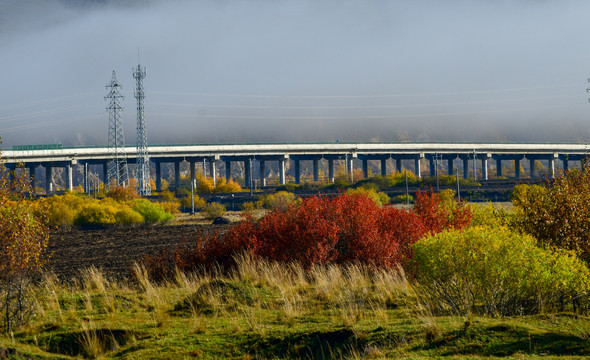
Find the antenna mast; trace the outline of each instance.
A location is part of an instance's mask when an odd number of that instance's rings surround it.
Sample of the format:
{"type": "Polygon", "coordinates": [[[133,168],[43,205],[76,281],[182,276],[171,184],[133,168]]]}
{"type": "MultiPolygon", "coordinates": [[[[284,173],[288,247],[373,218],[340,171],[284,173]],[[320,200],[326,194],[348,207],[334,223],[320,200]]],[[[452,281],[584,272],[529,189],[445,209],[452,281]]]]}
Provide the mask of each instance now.
{"type": "Polygon", "coordinates": [[[125,144],[124,135],[121,117],[122,108],[120,101],[125,98],[120,93],[120,88],[123,86],[117,82],[115,70],[113,71],[111,81],[105,86],[107,90],[107,95],[103,98],[110,101],[106,109],[109,115],[108,142],[109,154],[112,156],[107,165],[107,179],[105,179],[105,185],[109,188],[112,186],[126,186],[128,183],[128,175],[127,162],[125,154],[125,144]]]}
{"type": "Polygon", "coordinates": [[[148,148],[147,143],[147,134],[144,111],[144,105],[143,101],[145,97],[143,83],[143,79],[146,75],[145,67],[142,67],[138,64],[136,69],[133,69],[133,76],[136,80],[135,98],[137,99],[137,156],[136,167],[137,187],[138,193],[142,196],[147,196],[151,195],[150,173],[148,148]]]}

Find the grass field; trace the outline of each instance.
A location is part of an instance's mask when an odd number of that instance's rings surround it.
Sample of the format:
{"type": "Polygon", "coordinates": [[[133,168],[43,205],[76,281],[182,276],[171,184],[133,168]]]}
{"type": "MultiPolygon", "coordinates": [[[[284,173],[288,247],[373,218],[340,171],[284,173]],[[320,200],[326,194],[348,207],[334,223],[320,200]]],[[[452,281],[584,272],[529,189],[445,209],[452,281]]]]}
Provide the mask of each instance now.
{"type": "Polygon", "coordinates": [[[319,267],[306,274],[300,267],[254,261],[245,256],[232,274],[216,275],[212,269],[196,274],[177,274],[175,281],[156,285],[145,276],[145,269],[137,267],[135,280],[115,281],[107,279],[97,269],[89,269],[67,284],[60,283],[50,275],[33,288],[35,313],[28,327],[0,339],[0,358],[43,358],[208,359],[360,359],[448,357],[461,359],[498,357],[507,358],[584,358],[590,355],[590,317],[571,313],[545,314],[507,318],[461,317],[432,314],[427,303],[401,272],[395,271],[370,272],[361,267],[319,267]]]}

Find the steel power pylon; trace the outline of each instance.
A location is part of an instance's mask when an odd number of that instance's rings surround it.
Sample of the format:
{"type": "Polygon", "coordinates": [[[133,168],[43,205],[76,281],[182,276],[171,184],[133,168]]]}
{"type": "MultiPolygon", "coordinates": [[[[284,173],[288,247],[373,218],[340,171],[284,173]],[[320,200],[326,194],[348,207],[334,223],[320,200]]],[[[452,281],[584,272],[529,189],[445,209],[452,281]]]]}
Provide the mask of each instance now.
{"type": "Polygon", "coordinates": [[[145,67],[143,68],[138,64],[136,69],[133,69],[133,76],[136,80],[135,98],[137,99],[137,157],[136,166],[137,187],[138,193],[142,196],[147,196],[151,195],[150,173],[148,147],[146,126],[145,122],[144,107],[143,101],[145,96],[143,85],[143,79],[146,75],[145,67]]]}
{"type": "Polygon", "coordinates": [[[110,101],[106,109],[109,115],[108,140],[108,146],[110,155],[112,156],[107,165],[107,179],[104,180],[107,187],[116,186],[126,186],[128,183],[128,173],[126,156],[125,151],[125,144],[124,135],[121,117],[121,112],[123,109],[120,102],[124,97],[120,93],[120,88],[123,86],[117,82],[115,70],[113,71],[111,81],[105,86],[107,90],[107,94],[104,99],[110,101]]]}

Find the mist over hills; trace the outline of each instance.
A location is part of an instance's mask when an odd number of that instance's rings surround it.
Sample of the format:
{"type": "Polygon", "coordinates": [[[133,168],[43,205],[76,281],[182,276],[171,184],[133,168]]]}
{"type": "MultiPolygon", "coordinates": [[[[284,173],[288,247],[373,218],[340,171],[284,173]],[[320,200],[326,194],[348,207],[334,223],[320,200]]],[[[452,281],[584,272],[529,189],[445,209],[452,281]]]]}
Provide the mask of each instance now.
{"type": "Polygon", "coordinates": [[[590,114],[585,80],[590,74],[590,49],[585,38],[586,14],[590,13],[589,1],[527,1],[452,0],[448,1],[306,0],[191,1],[185,0],[0,0],[0,136],[4,144],[59,143],[67,145],[106,144],[107,119],[104,87],[114,69],[125,90],[125,132],[127,143],[135,143],[135,103],[131,70],[138,62],[147,67],[145,108],[149,143],[281,142],[346,141],[463,141],[590,142],[590,129],[586,124],[590,114]]]}

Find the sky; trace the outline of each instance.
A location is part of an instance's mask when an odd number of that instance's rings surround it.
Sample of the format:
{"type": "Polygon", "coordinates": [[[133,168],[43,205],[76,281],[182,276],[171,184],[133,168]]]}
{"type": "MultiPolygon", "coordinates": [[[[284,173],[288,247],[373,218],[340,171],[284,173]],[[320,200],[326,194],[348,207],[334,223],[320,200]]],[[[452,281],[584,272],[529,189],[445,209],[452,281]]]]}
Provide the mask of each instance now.
{"type": "Polygon", "coordinates": [[[4,147],[27,144],[106,145],[108,118],[105,86],[115,70],[125,96],[123,117],[126,143],[135,145],[136,107],[132,70],[138,63],[146,67],[145,90],[145,116],[150,144],[188,143],[429,141],[540,142],[590,142],[590,107],[586,90],[590,73],[590,48],[587,29],[590,1],[584,0],[121,0],[0,0],[0,136],[4,147]]]}

